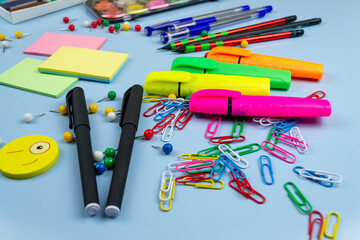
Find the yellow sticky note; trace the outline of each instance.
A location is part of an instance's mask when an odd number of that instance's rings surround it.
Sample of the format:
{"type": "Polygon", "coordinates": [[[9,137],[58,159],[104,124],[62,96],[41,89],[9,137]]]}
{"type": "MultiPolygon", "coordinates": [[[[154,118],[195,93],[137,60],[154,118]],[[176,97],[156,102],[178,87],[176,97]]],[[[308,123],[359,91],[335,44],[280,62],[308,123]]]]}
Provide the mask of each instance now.
{"type": "Polygon", "coordinates": [[[104,82],[110,83],[114,78],[128,58],[128,54],[104,51],[89,49],[64,46],[58,49],[54,54],[41,64],[38,68],[39,71],[45,73],[49,73],[66,76],[73,76],[82,79],[104,82]]]}

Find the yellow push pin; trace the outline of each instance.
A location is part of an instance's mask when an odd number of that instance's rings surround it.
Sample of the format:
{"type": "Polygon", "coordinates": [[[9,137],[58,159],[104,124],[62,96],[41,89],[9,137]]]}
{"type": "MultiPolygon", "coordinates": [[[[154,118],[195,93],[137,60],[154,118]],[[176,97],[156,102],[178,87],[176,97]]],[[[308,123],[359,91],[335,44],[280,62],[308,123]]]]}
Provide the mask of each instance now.
{"type": "Polygon", "coordinates": [[[4,41],[6,40],[2,41],[3,53],[5,53],[5,49],[9,47],[9,45],[8,41],[4,41]]]}
{"type": "Polygon", "coordinates": [[[246,48],[248,45],[248,41],[247,40],[243,40],[240,45],[242,46],[240,47],[246,48]]]}
{"type": "Polygon", "coordinates": [[[91,104],[89,107],[89,113],[94,114],[98,111],[98,106],[95,104],[91,104]]]}
{"type": "Polygon", "coordinates": [[[169,99],[177,99],[176,95],[174,93],[170,93],[168,96],[169,99]]]}
{"type": "Polygon", "coordinates": [[[74,142],[74,137],[72,133],[70,132],[65,132],[63,135],[63,139],[68,143],[72,142],[73,140],[74,142]]]}
{"type": "Polygon", "coordinates": [[[61,105],[58,109],[59,110],[48,110],[51,112],[57,112],[62,114],[63,115],[67,115],[67,111],[68,113],[67,108],[65,105],[61,105]]]}
{"type": "Polygon", "coordinates": [[[14,34],[17,39],[19,39],[23,37],[24,36],[29,36],[33,34],[22,34],[21,32],[17,31],[18,32],[14,32],[16,33],[14,34]]]}
{"type": "Polygon", "coordinates": [[[24,116],[24,120],[26,123],[30,123],[33,119],[35,117],[37,117],[45,115],[45,113],[34,115],[30,113],[26,113],[24,116]]]}
{"type": "Polygon", "coordinates": [[[126,21],[125,23],[124,21],[123,30],[126,31],[130,30],[130,23],[126,21]]]}
{"type": "Polygon", "coordinates": [[[4,41],[4,40],[12,42],[11,41],[13,40],[7,39],[6,38],[4,34],[0,34],[0,41],[4,41]]]}

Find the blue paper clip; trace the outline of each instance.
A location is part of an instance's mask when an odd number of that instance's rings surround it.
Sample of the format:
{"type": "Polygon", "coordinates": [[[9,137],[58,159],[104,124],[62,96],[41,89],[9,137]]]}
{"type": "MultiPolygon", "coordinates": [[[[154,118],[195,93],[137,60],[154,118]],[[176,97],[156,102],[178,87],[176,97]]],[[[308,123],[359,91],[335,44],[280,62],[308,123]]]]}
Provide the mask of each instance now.
{"type": "Polygon", "coordinates": [[[161,120],[176,110],[178,108],[173,107],[169,109],[164,111],[164,109],[160,112],[157,113],[154,118],[155,121],[159,121],[161,120]]]}
{"type": "Polygon", "coordinates": [[[213,167],[213,168],[210,174],[211,179],[213,179],[215,181],[220,181],[220,180],[222,177],[225,171],[225,164],[222,164],[219,156],[219,159],[218,159],[213,167]],[[215,173],[219,173],[220,174],[218,178],[215,178],[215,173]],[[217,169],[218,166],[221,166],[220,169],[217,169]]]}
{"type": "Polygon", "coordinates": [[[274,133],[280,134],[281,133],[285,133],[287,132],[299,122],[301,120],[298,118],[291,118],[275,123],[274,125],[274,129],[271,131],[274,133]]]}
{"type": "MultiPolygon", "coordinates": [[[[332,187],[333,185],[333,183],[331,182],[324,182],[322,181],[309,178],[305,178],[307,179],[317,183],[325,187],[332,187]]],[[[306,172],[303,174],[306,174],[308,176],[314,176],[322,178],[327,178],[327,176],[323,176],[323,175],[316,174],[313,172],[306,172]]],[[[300,176],[301,176],[299,172],[300,169],[305,169],[305,168],[301,166],[297,166],[293,168],[293,171],[300,176]]]]}
{"type": "Polygon", "coordinates": [[[261,155],[259,160],[260,162],[261,169],[261,173],[263,180],[266,184],[271,185],[274,183],[273,171],[271,163],[271,159],[267,156],[265,155],[261,155]],[[268,182],[265,177],[264,168],[267,167],[269,171],[269,175],[271,176],[271,182],[268,182]],[[263,163],[264,158],[265,159],[269,162],[267,163],[263,163]]]}
{"type": "Polygon", "coordinates": [[[225,170],[225,166],[228,168],[237,179],[243,179],[246,177],[245,175],[236,163],[233,162],[228,156],[224,155],[219,155],[219,158],[216,163],[210,175],[210,176],[213,180],[218,181],[220,180],[225,170]],[[219,163],[221,162],[223,163],[223,167],[219,170],[215,170],[218,164],[219,163]],[[215,174],[212,174],[217,172],[220,173],[220,174],[219,178],[216,179],[213,175],[215,174]]]}

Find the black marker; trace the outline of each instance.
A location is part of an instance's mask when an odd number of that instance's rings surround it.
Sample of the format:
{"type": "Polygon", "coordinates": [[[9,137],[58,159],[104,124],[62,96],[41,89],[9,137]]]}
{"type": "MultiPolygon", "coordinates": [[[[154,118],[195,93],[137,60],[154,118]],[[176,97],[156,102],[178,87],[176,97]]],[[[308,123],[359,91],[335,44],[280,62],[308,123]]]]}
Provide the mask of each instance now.
{"type": "Polygon", "coordinates": [[[95,169],[93,163],[92,148],[90,134],[90,126],[88,116],[88,112],[87,108],[83,88],[77,87],[68,92],[66,96],[66,102],[68,110],[69,122],[69,127],[70,129],[74,128],[76,139],[80,172],[85,209],[85,212],[91,215],[95,215],[99,212],[100,208],[97,188],[96,179],[96,174],[95,169]]]}
{"type": "Polygon", "coordinates": [[[109,193],[107,203],[105,210],[105,214],[109,217],[116,217],[120,212],[122,202],[130,163],[131,156],[139,119],[142,101],[143,89],[140,85],[135,85],[127,90],[124,95],[123,98],[121,119],[119,124],[122,129],[118,150],[113,171],[113,174],[109,193]]]}

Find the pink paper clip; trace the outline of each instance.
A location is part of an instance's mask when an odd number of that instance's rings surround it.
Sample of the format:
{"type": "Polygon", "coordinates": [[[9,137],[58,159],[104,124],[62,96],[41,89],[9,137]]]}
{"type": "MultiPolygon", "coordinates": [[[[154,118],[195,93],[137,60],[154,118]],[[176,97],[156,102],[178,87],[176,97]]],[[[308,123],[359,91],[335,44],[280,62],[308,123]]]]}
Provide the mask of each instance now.
{"type": "Polygon", "coordinates": [[[213,166],[215,165],[215,161],[211,160],[193,160],[195,161],[190,161],[181,163],[177,165],[176,166],[176,170],[181,172],[186,171],[195,170],[204,168],[208,168],[213,166]]]}
{"type": "Polygon", "coordinates": [[[215,136],[217,130],[220,124],[221,120],[221,118],[220,117],[216,117],[212,119],[211,123],[208,124],[205,135],[206,138],[213,138],[211,137],[215,136]],[[211,130],[211,129],[214,124],[214,123],[217,119],[218,121],[218,122],[215,127],[214,130],[211,130]],[[207,134],[212,134],[211,136],[207,134]]]}
{"type": "Polygon", "coordinates": [[[282,133],[280,134],[276,134],[274,132],[272,136],[274,137],[274,138],[284,142],[291,145],[300,148],[305,149],[309,146],[307,144],[295,137],[290,136],[282,133]],[[280,137],[276,136],[279,135],[280,135],[280,137]]]}
{"type": "Polygon", "coordinates": [[[294,163],[296,160],[296,156],[285,150],[272,143],[268,141],[263,141],[261,145],[263,149],[267,151],[277,157],[288,163],[294,163]],[[269,144],[273,146],[273,150],[271,150],[264,145],[269,144]],[[289,155],[292,156],[293,160],[288,160],[288,157],[289,155]],[[282,153],[282,155],[275,153],[275,149],[278,152],[282,153]]]}

